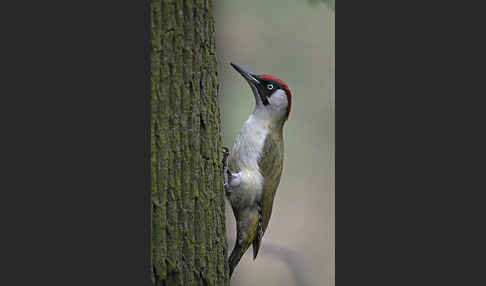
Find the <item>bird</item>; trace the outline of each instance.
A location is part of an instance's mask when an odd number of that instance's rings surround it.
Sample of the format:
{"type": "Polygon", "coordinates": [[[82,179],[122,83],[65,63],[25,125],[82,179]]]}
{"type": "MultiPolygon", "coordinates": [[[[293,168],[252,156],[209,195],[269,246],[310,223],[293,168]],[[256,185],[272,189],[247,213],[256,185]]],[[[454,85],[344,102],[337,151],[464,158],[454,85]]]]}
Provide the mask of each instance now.
{"type": "Polygon", "coordinates": [[[227,166],[226,173],[227,179],[224,184],[226,196],[231,205],[236,222],[236,234],[235,245],[229,258],[230,278],[235,268],[251,244],[253,249],[253,260],[257,257],[260,246],[271,216],[275,195],[282,176],[284,154],[283,127],[290,115],[292,94],[286,83],[277,77],[266,74],[255,74],[232,62],[231,66],[247,81],[253,93],[255,100],[255,106],[253,111],[245,122],[236,136],[230,152],[227,156],[227,166]]]}

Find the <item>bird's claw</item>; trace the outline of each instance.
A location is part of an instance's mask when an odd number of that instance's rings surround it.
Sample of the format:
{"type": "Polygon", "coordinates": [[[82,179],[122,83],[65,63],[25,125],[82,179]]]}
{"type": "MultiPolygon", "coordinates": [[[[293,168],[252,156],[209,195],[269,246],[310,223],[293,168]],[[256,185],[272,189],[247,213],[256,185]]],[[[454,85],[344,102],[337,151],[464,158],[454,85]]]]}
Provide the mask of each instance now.
{"type": "Polygon", "coordinates": [[[222,159],[223,167],[223,189],[227,192],[229,192],[230,191],[229,180],[231,173],[228,168],[228,164],[227,163],[229,154],[229,150],[228,148],[223,146],[222,148],[223,150],[223,161],[222,159]]]}

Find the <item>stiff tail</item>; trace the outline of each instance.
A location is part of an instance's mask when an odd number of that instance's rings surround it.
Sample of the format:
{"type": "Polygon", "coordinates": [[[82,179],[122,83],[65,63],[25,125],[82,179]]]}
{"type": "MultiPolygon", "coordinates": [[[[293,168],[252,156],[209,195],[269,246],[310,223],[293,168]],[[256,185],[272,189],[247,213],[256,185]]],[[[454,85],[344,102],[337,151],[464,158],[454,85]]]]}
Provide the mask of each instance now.
{"type": "Polygon", "coordinates": [[[230,278],[236,266],[239,262],[246,251],[246,250],[248,247],[244,249],[237,243],[236,242],[233,250],[230,256],[229,260],[230,274],[230,278]]]}
{"type": "Polygon", "coordinates": [[[255,259],[258,253],[258,252],[263,234],[261,215],[261,209],[258,205],[258,212],[253,213],[250,220],[252,222],[248,228],[244,231],[238,228],[237,230],[238,234],[236,243],[232,252],[229,259],[230,274],[230,278],[236,266],[239,262],[251,244],[253,244],[253,258],[255,259]],[[238,237],[239,241],[242,243],[238,243],[238,237]]]}
{"type": "Polygon", "coordinates": [[[232,252],[229,259],[230,274],[230,278],[235,268],[243,256],[250,245],[251,243],[253,247],[253,259],[257,258],[258,251],[260,247],[261,238],[259,239],[255,239],[244,247],[236,243],[232,252]]]}

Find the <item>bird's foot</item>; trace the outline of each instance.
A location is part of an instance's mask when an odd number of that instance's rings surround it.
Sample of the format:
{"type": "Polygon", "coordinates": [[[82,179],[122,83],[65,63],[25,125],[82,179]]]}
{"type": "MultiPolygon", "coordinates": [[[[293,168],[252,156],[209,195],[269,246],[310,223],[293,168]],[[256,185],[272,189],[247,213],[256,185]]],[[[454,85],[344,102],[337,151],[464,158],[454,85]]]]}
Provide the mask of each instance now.
{"type": "Polygon", "coordinates": [[[223,152],[223,161],[222,159],[223,167],[223,189],[224,189],[226,193],[230,192],[230,188],[229,179],[231,177],[231,173],[228,168],[228,162],[229,150],[228,148],[223,146],[222,148],[223,152]]]}

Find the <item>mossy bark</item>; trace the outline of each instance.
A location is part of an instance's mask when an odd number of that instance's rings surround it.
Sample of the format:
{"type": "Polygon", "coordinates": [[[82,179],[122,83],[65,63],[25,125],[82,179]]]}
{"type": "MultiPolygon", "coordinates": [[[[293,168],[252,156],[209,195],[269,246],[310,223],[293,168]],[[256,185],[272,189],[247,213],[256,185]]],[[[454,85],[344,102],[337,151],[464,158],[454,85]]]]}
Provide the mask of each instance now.
{"type": "Polygon", "coordinates": [[[215,52],[215,39],[212,0],[152,0],[150,5],[151,29],[151,242],[152,279],[156,285],[229,285],[228,269],[226,260],[227,248],[224,211],[224,193],[222,187],[222,153],[217,70],[215,52]]]}

